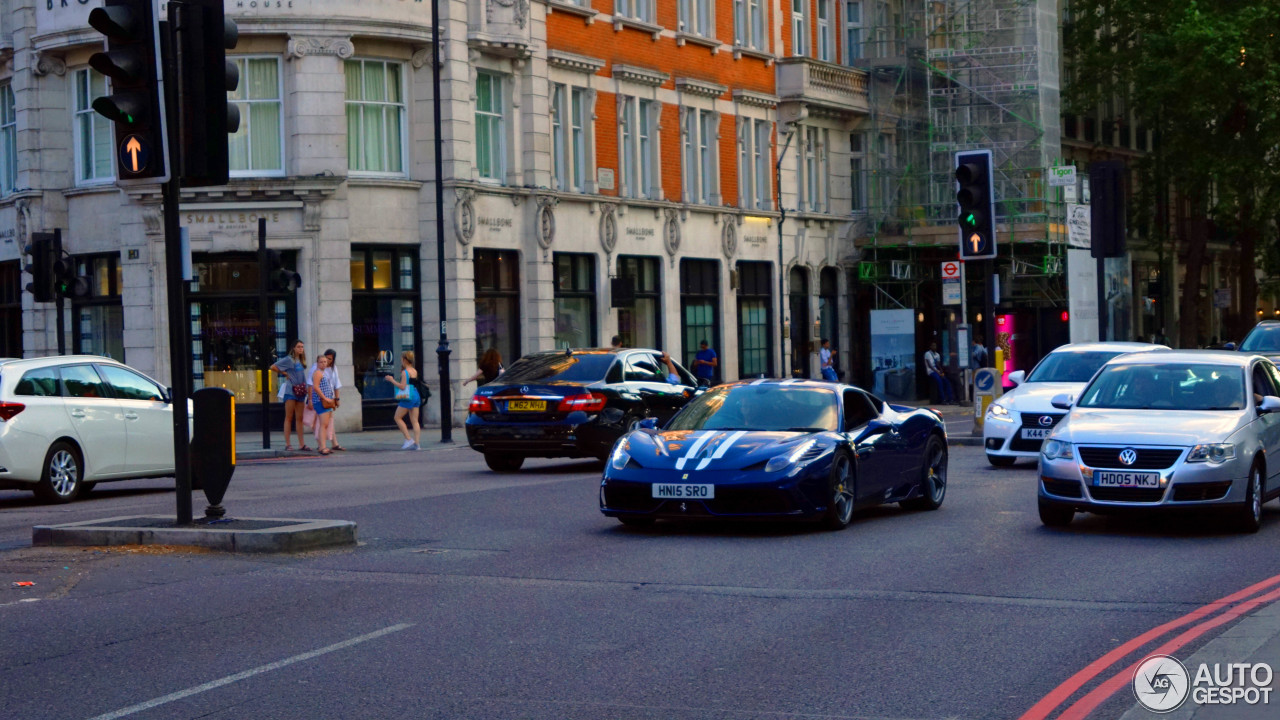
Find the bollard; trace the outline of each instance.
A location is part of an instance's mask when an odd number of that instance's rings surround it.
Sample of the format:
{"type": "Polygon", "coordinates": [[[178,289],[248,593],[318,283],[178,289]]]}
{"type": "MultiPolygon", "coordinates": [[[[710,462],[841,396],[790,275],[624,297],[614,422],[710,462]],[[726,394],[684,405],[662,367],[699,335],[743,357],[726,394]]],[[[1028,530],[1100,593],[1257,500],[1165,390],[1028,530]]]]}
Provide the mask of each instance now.
{"type": "Polygon", "coordinates": [[[190,449],[193,470],[209,503],[204,515],[209,519],[223,517],[226,511],[221,504],[235,468],[235,403],[234,394],[224,388],[204,388],[192,394],[194,409],[194,428],[190,449]]]}

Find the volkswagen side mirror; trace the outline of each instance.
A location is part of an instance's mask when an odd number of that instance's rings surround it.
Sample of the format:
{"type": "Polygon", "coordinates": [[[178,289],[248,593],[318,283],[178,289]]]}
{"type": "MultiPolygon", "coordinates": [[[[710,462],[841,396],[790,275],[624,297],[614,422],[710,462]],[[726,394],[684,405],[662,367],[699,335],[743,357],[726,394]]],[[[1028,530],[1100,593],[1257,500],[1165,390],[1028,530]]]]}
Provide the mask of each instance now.
{"type": "Polygon", "coordinates": [[[1265,414],[1274,413],[1280,411],[1280,397],[1272,396],[1265,396],[1258,406],[1258,412],[1261,414],[1265,414]]]}
{"type": "Polygon", "coordinates": [[[1067,394],[1060,394],[1055,396],[1051,400],[1051,404],[1055,409],[1067,410],[1071,409],[1073,397],[1067,394]]]}
{"type": "Polygon", "coordinates": [[[1015,385],[1021,385],[1025,381],[1026,373],[1024,370],[1019,370],[1009,374],[1008,378],[1015,385]]]}

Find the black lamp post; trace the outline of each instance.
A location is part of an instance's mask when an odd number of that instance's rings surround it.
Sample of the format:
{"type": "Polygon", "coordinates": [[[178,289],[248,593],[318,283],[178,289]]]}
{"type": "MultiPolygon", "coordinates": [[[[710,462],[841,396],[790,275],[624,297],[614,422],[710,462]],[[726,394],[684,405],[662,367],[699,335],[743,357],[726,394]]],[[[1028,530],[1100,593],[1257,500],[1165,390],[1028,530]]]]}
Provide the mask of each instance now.
{"type": "Polygon", "coordinates": [[[439,342],[436,352],[438,357],[440,385],[441,421],[441,442],[446,443],[452,442],[452,410],[450,370],[449,362],[451,351],[448,341],[445,275],[445,247],[443,197],[443,161],[441,78],[441,64],[439,0],[431,0],[433,64],[433,104],[436,230],[437,252],[437,285],[440,332],[439,342]]]}

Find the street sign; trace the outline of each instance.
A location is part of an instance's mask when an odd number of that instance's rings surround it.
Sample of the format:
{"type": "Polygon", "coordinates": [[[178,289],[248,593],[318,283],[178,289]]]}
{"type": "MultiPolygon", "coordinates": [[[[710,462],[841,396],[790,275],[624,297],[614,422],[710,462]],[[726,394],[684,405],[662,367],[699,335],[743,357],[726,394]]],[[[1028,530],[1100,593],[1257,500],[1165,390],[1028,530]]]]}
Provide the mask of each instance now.
{"type": "Polygon", "coordinates": [[[988,393],[993,390],[995,383],[996,371],[992,368],[983,368],[976,371],[974,378],[974,385],[976,390],[981,393],[988,393]]]}
{"type": "Polygon", "coordinates": [[[945,280],[958,280],[960,277],[960,264],[955,261],[949,261],[941,263],[941,277],[945,280]]]}
{"type": "Polygon", "coordinates": [[[1053,187],[1059,187],[1074,186],[1076,182],[1076,170],[1075,166],[1056,166],[1050,168],[1049,179],[1049,185],[1053,187]]]}
{"type": "Polygon", "coordinates": [[[130,134],[123,139],[119,154],[120,162],[126,174],[136,175],[146,172],[151,156],[151,149],[146,137],[138,134],[130,134]]]}
{"type": "Polygon", "coordinates": [[[1067,204],[1068,246],[1088,250],[1091,246],[1091,211],[1089,205],[1075,204],[1067,204]]]}
{"type": "Polygon", "coordinates": [[[944,305],[958,305],[962,304],[961,282],[958,280],[943,280],[943,297],[942,301],[944,305]]]}

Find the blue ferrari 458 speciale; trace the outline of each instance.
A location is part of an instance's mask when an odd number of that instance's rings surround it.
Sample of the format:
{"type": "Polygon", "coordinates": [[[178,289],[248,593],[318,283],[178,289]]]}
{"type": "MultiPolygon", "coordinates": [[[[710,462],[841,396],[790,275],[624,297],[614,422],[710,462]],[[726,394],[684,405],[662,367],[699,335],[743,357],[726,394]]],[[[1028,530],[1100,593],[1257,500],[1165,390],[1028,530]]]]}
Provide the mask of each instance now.
{"type": "Polygon", "coordinates": [[[626,524],[648,524],[659,518],[818,519],[834,530],[847,526],[856,508],[898,502],[905,508],[932,510],[941,506],[946,492],[947,446],[944,422],[934,411],[891,405],[856,387],[833,383],[799,380],[750,380],[714,387],[693,400],[659,430],[651,420],[619,439],[605,465],[599,497],[601,512],[626,524]]]}

